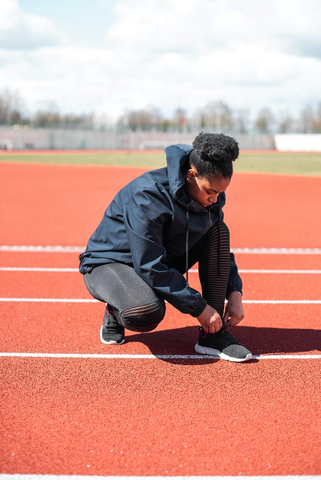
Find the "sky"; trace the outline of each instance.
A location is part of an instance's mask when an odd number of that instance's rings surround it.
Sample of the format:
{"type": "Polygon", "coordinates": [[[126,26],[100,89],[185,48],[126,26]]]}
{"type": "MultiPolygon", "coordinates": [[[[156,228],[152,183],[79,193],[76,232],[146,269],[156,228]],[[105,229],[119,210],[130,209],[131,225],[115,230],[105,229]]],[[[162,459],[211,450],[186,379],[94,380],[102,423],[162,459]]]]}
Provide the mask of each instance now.
{"type": "Polygon", "coordinates": [[[52,0],[0,0],[0,92],[7,88],[20,94],[29,112],[33,113],[53,105],[63,114],[70,113],[83,114],[92,112],[113,121],[127,110],[157,107],[164,116],[170,116],[178,108],[184,108],[190,116],[211,101],[224,101],[232,110],[249,109],[252,113],[268,107],[275,113],[287,112],[295,115],[308,105],[315,107],[321,102],[321,0],[52,0]]]}

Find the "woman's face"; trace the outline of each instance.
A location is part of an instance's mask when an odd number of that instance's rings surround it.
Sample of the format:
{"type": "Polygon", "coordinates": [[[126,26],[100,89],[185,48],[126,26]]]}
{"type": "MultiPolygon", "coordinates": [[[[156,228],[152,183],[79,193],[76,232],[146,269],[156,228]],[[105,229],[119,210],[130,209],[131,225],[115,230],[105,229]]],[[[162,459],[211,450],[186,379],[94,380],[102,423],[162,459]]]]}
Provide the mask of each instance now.
{"type": "Polygon", "coordinates": [[[186,191],[190,197],[192,199],[205,208],[217,202],[218,195],[226,190],[230,183],[231,178],[225,178],[221,176],[214,176],[209,179],[202,177],[198,176],[197,170],[193,167],[187,171],[186,178],[185,187],[186,191]]]}

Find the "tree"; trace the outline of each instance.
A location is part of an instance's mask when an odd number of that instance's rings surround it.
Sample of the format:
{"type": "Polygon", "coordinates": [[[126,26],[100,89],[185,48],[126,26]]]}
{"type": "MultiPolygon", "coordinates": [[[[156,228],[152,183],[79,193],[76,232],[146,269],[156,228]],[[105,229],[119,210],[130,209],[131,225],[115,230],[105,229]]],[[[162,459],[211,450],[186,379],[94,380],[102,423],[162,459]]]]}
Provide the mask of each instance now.
{"type": "Polygon", "coordinates": [[[173,125],[176,129],[180,131],[184,131],[186,129],[188,121],[187,120],[187,111],[182,108],[177,108],[174,114],[173,125]]]}
{"type": "Polygon", "coordinates": [[[234,127],[237,132],[241,134],[245,134],[248,133],[249,124],[250,120],[250,113],[248,109],[239,109],[234,117],[234,127]]]}
{"type": "Polygon", "coordinates": [[[258,112],[256,120],[254,122],[254,127],[259,133],[266,134],[270,133],[273,128],[275,121],[274,117],[270,109],[266,108],[262,109],[258,112]]]}
{"type": "Polygon", "coordinates": [[[25,106],[24,102],[21,96],[17,92],[6,89],[0,92],[0,124],[12,124],[19,123],[23,121],[25,106]]]}
{"type": "Polygon", "coordinates": [[[147,107],[149,108],[138,110],[132,110],[127,112],[120,117],[118,121],[118,125],[123,127],[128,128],[133,131],[141,130],[145,131],[149,130],[154,129],[160,126],[162,122],[162,118],[160,113],[158,109],[154,107],[147,107]]]}
{"type": "Polygon", "coordinates": [[[294,120],[291,115],[285,112],[283,112],[279,114],[278,122],[277,131],[282,134],[293,132],[294,126],[294,120]]]}
{"type": "Polygon", "coordinates": [[[301,133],[310,133],[312,132],[313,124],[315,117],[314,112],[311,106],[307,106],[302,109],[302,110],[300,114],[299,121],[299,129],[301,133]]]}
{"type": "Polygon", "coordinates": [[[202,108],[197,111],[193,121],[193,123],[199,127],[204,128],[214,129],[221,130],[232,130],[234,127],[234,123],[233,114],[230,108],[225,102],[221,101],[210,101],[202,108]]]}
{"type": "Polygon", "coordinates": [[[321,133],[321,102],[317,105],[316,114],[314,120],[312,124],[312,131],[315,133],[321,133]]]}

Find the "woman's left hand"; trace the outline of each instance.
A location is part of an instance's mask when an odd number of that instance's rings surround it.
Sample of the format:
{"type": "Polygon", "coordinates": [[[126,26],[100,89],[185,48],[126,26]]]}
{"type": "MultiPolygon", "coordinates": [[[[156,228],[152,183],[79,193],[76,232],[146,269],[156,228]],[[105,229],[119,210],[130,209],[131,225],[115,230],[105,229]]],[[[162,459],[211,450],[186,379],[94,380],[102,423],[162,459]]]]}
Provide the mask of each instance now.
{"type": "Polygon", "coordinates": [[[244,312],[242,302],[242,295],[238,292],[232,292],[230,295],[227,303],[223,320],[226,326],[232,326],[236,325],[241,322],[244,317],[244,312]]]}

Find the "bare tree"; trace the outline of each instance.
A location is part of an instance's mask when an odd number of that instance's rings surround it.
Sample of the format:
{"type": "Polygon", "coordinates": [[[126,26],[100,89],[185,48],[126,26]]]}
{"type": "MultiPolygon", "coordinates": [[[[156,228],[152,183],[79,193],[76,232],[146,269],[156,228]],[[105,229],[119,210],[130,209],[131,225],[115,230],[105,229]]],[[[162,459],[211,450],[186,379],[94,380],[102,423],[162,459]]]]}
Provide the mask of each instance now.
{"type": "Polygon", "coordinates": [[[316,114],[312,125],[312,129],[314,133],[321,133],[321,102],[317,105],[316,114]]]}
{"type": "Polygon", "coordinates": [[[25,107],[24,101],[18,92],[9,90],[10,89],[5,89],[0,92],[0,124],[13,124],[21,122],[23,120],[25,107]]]}
{"type": "Polygon", "coordinates": [[[302,109],[302,110],[300,114],[298,123],[300,132],[303,133],[312,133],[313,123],[315,119],[315,115],[312,107],[311,106],[307,106],[302,109]]]}
{"type": "Polygon", "coordinates": [[[179,108],[176,109],[174,113],[174,118],[172,122],[173,127],[178,130],[181,131],[185,131],[188,123],[187,117],[187,113],[185,109],[179,107],[179,108]]]}
{"type": "Polygon", "coordinates": [[[234,116],[234,125],[235,131],[241,134],[245,134],[248,133],[249,126],[250,122],[250,111],[247,109],[239,109],[234,116]]]}
{"type": "Polygon", "coordinates": [[[286,112],[281,112],[280,114],[279,112],[278,120],[277,131],[282,134],[289,133],[293,132],[294,128],[295,122],[292,116],[286,112]]]}
{"type": "Polygon", "coordinates": [[[159,127],[162,122],[162,118],[160,113],[158,109],[154,107],[149,107],[144,109],[138,110],[134,110],[128,111],[121,116],[118,121],[118,126],[128,128],[133,131],[141,130],[145,131],[154,129],[159,127]]]}
{"type": "Polygon", "coordinates": [[[220,130],[232,130],[234,127],[234,122],[232,110],[230,108],[225,102],[221,101],[210,101],[202,108],[197,111],[194,118],[193,123],[202,128],[208,128],[220,130]]]}
{"type": "Polygon", "coordinates": [[[266,108],[264,108],[259,111],[256,118],[254,122],[254,127],[259,133],[266,134],[270,133],[273,128],[275,121],[274,115],[272,113],[270,109],[266,108]]]}

